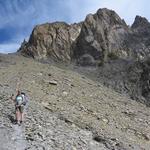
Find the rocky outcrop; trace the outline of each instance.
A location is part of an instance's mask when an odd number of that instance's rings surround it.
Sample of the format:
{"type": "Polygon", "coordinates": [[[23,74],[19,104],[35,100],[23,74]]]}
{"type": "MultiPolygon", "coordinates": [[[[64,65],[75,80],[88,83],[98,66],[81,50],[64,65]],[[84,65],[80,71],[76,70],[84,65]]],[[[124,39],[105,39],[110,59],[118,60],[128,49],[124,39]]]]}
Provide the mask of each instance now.
{"type": "Polygon", "coordinates": [[[80,63],[80,59],[83,55],[88,54],[92,56],[95,60],[102,63],[112,59],[111,57],[128,59],[136,59],[141,60],[150,53],[150,23],[146,20],[148,19],[138,16],[136,17],[132,27],[127,26],[126,24],[114,11],[106,9],[99,9],[96,14],[93,15],[91,14],[87,16],[82,26],[81,32],[77,40],[77,42],[76,47],[74,51],[74,55],[75,59],[79,60],[78,62],[80,63]]]}
{"type": "Polygon", "coordinates": [[[81,26],[82,23],[69,25],[63,22],[57,22],[53,23],[48,23],[41,25],[36,26],[33,31],[30,37],[29,42],[25,43],[24,41],[19,51],[22,53],[37,59],[46,59],[51,58],[55,60],[68,61],[72,58],[70,58],[71,54],[71,47],[77,36],[79,35],[81,26]]]}
{"type": "Polygon", "coordinates": [[[76,49],[75,47],[74,53],[74,57],[77,59],[81,57],[83,56],[81,55],[87,54],[91,55],[95,60],[99,61],[104,60],[102,61],[107,61],[108,54],[110,53],[114,53],[114,54],[119,56],[120,57],[125,57],[129,55],[128,53],[128,49],[125,49],[126,45],[126,41],[125,40],[129,34],[130,30],[126,24],[114,11],[106,9],[99,9],[96,14],[93,15],[91,14],[87,16],[82,26],[81,32],[77,40],[76,49]]]}

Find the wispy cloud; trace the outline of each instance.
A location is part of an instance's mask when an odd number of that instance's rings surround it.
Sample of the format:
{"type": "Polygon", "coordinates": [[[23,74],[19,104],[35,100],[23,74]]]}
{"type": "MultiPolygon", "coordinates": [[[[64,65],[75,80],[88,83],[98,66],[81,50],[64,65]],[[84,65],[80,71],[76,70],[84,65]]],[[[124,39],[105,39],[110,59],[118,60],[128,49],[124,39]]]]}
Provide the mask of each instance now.
{"type": "Polygon", "coordinates": [[[107,8],[115,10],[128,24],[132,24],[136,15],[141,15],[146,17],[150,19],[149,9],[150,7],[148,4],[150,3],[148,0],[138,0],[134,1],[128,0],[54,0],[7,0],[3,1],[1,0],[0,3],[0,52],[14,52],[19,48],[19,44],[22,42],[25,37],[29,37],[32,30],[35,25],[40,24],[47,22],[60,21],[64,21],[70,23],[78,22],[84,20],[87,14],[92,13],[96,13],[97,9],[107,7],[107,8]]]}

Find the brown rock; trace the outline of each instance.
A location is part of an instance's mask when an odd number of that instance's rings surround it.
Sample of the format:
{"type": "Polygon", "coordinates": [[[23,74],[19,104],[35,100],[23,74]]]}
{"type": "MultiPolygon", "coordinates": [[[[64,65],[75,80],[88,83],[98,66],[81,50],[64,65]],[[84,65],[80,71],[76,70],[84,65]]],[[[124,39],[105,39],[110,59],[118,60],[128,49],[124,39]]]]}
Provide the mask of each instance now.
{"type": "Polygon", "coordinates": [[[33,31],[31,35],[28,43],[23,43],[19,51],[23,54],[30,56],[37,59],[43,59],[54,58],[52,59],[59,61],[57,60],[66,61],[70,61],[71,51],[71,47],[74,41],[75,41],[79,34],[80,33],[81,23],[77,24],[68,25],[67,23],[61,22],[56,22],[54,23],[48,23],[36,26],[33,31]]]}

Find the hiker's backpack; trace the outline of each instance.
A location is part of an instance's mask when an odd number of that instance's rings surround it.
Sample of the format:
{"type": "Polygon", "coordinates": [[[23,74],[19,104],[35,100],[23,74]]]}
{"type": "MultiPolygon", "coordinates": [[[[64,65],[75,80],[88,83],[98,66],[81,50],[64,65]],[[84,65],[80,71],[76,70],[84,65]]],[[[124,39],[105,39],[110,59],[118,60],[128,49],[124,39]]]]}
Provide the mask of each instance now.
{"type": "Polygon", "coordinates": [[[27,104],[28,100],[27,96],[23,93],[24,94],[21,94],[23,99],[23,103],[21,103],[25,106],[27,104]]]}
{"type": "Polygon", "coordinates": [[[19,107],[20,106],[23,104],[24,100],[22,96],[23,95],[19,95],[17,96],[16,97],[16,103],[19,107]]]}
{"type": "Polygon", "coordinates": [[[21,94],[23,98],[23,104],[25,107],[28,102],[29,101],[29,97],[23,92],[21,92],[21,94]]]}

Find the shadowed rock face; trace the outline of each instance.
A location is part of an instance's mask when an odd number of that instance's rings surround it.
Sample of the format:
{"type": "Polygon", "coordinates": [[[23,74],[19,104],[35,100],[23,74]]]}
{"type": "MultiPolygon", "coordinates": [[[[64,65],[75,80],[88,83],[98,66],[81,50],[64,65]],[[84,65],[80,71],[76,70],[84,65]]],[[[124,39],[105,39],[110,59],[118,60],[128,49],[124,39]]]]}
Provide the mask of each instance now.
{"type": "Polygon", "coordinates": [[[146,98],[148,104],[150,107],[150,59],[146,60],[143,64],[143,68],[142,66],[143,71],[141,75],[140,82],[141,80],[140,86],[141,84],[141,90],[142,96],[146,98]]]}
{"type": "MultiPolygon", "coordinates": [[[[100,81],[102,83],[106,86],[111,88],[120,93],[130,95],[131,98],[144,103],[149,106],[150,106],[150,65],[150,60],[149,59],[141,61],[130,61],[119,59],[111,61],[110,62],[104,65],[99,67],[96,71],[97,77],[96,81],[100,81]]],[[[91,74],[94,74],[94,72],[91,72],[91,74]]]]}
{"type": "Polygon", "coordinates": [[[70,58],[71,54],[71,47],[76,38],[79,34],[80,33],[80,29],[81,23],[77,24],[69,25],[63,22],[56,22],[54,23],[48,23],[41,25],[35,27],[30,37],[29,42],[25,43],[23,43],[20,49],[21,53],[31,56],[34,58],[39,59],[43,59],[52,58],[55,60],[68,61],[72,58],[70,58]]]}

